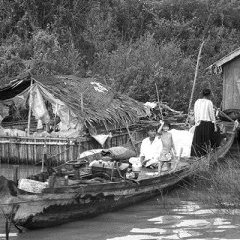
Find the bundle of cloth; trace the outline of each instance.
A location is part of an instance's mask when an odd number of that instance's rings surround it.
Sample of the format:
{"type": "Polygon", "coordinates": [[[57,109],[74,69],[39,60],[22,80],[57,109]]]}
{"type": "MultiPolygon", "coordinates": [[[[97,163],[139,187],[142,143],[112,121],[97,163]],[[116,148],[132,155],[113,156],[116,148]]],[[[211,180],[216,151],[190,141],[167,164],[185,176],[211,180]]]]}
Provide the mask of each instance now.
{"type": "Polygon", "coordinates": [[[113,147],[106,149],[95,149],[89,150],[84,152],[79,155],[79,158],[83,158],[91,160],[98,160],[103,158],[115,161],[127,160],[132,157],[134,157],[136,156],[136,152],[128,148],[121,146],[116,146],[118,147],[113,147]]]}
{"type": "Polygon", "coordinates": [[[119,161],[128,159],[136,156],[136,152],[132,150],[121,146],[116,146],[118,147],[112,147],[108,149],[103,149],[101,153],[104,156],[108,156],[113,160],[119,161]]]}

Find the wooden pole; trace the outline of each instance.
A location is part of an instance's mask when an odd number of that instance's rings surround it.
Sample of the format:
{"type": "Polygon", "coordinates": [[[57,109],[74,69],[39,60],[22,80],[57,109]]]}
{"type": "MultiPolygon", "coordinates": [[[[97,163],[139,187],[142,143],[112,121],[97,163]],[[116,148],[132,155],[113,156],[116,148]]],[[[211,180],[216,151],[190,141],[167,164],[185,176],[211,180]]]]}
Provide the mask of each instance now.
{"type": "Polygon", "coordinates": [[[163,114],[162,109],[160,105],[160,101],[158,89],[156,82],[155,83],[156,90],[157,96],[158,104],[161,116],[162,121],[163,119],[163,114]]]}
{"type": "Polygon", "coordinates": [[[195,91],[195,87],[198,73],[200,60],[201,56],[202,49],[205,42],[205,40],[203,40],[200,46],[198,55],[197,59],[197,63],[196,65],[194,79],[192,88],[191,95],[188,108],[188,116],[189,116],[192,103],[194,91],[195,91]]]}
{"type": "Polygon", "coordinates": [[[137,149],[136,148],[133,140],[127,123],[126,121],[126,127],[130,140],[132,145],[135,152],[137,153],[137,149]]]}
{"type": "Polygon", "coordinates": [[[83,104],[83,93],[81,93],[81,112],[83,112],[84,105],[83,104]]]}
{"type": "Polygon", "coordinates": [[[115,160],[112,164],[111,174],[110,179],[112,182],[114,175],[114,171],[116,166],[116,162],[115,160]]]}
{"type": "Polygon", "coordinates": [[[10,233],[9,222],[7,218],[6,219],[5,224],[5,228],[6,240],[9,240],[9,231],[10,233]]]}
{"type": "Polygon", "coordinates": [[[29,106],[28,119],[27,134],[29,137],[30,133],[30,128],[31,118],[32,104],[32,90],[33,80],[31,79],[30,89],[29,102],[29,106]]]}
{"type": "Polygon", "coordinates": [[[46,141],[43,148],[43,155],[41,168],[41,172],[44,172],[44,167],[46,164],[48,168],[49,167],[48,163],[47,160],[48,162],[47,155],[47,148],[46,141]]]}
{"type": "Polygon", "coordinates": [[[18,183],[19,175],[19,165],[14,165],[13,168],[13,181],[17,184],[18,183]]]}
{"type": "Polygon", "coordinates": [[[58,104],[56,104],[55,112],[54,117],[54,123],[53,130],[55,133],[56,129],[56,117],[58,110],[58,104]]]}
{"type": "Polygon", "coordinates": [[[41,172],[44,172],[44,170],[45,158],[46,154],[44,152],[42,159],[41,168],[41,172]]]}

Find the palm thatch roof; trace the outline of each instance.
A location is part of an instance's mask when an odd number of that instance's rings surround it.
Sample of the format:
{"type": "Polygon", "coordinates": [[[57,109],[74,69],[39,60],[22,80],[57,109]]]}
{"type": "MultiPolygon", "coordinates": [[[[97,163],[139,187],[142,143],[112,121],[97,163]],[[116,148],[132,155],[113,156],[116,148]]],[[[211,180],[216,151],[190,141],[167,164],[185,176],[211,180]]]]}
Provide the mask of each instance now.
{"type": "Polygon", "coordinates": [[[82,78],[74,76],[30,76],[18,79],[11,83],[11,84],[18,87],[22,84],[26,84],[27,81],[30,87],[31,80],[40,84],[56,98],[65,103],[76,115],[80,121],[92,126],[100,125],[113,124],[117,126],[121,125],[132,124],[138,121],[140,116],[145,116],[146,114],[143,104],[125,95],[122,95],[114,91],[109,87],[102,84],[95,78],[82,78]]]}

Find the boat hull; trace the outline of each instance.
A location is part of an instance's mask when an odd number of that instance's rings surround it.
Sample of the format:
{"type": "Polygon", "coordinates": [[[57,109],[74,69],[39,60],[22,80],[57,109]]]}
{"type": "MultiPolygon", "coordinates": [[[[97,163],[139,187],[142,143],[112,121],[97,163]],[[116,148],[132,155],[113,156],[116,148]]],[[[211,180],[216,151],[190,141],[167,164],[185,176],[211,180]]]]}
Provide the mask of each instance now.
{"type": "Polygon", "coordinates": [[[57,205],[52,205],[45,210],[45,211],[34,216],[31,216],[26,219],[22,219],[14,222],[19,226],[24,227],[28,229],[34,229],[45,228],[54,226],[70,222],[84,219],[96,216],[100,214],[112,211],[126,207],[134,204],[151,198],[159,194],[162,190],[158,190],[147,193],[149,194],[137,194],[133,196],[125,197],[121,197],[120,199],[116,200],[114,196],[105,197],[102,199],[92,200],[88,203],[82,204],[75,203],[69,204],[65,206],[57,205]]]}
{"type": "Polygon", "coordinates": [[[120,184],[117,187],[117,183],[109,189],[108,185],[95,187],[101,189],[99,192],[95,189],[91,189],[88,193],[87,189],[84,193],[76,189],[73,193],[47,194],[43,197],[36,198],[29,202],[30,198],[26,199],[26,203],[21,205],[15,215],[14,220],[15,224],[30,229],[44,228],[53,226],[98,215],[102,213],[111,211],[135,204],[136,203],[149,199],[161,193],[170,189],[186,177],[189,176],[188,167],[171,174],[167,174],[162,176],[144,180],[137,183],[132,182],[120,184]],[[36,205],[39,209],[31,214],[26,215],[26,212],[31,208],[35,209],[36,205]],[[41,205],[41,210],[39,207],[41,205]]]}

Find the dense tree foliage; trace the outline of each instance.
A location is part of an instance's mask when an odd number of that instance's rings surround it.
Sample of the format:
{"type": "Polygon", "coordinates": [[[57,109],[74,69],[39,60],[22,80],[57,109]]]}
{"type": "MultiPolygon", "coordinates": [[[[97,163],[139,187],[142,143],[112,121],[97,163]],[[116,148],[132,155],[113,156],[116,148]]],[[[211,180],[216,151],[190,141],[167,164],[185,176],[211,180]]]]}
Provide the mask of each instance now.
{"type": "Polygon", "coordinates": [[[12,77],[24,72],[29,71],[34,74],[73,74],[81,76],[92,75],[97,75],[116,90],[142,101],[151,101],[156,100],[156,91],[155,84],[157,84],[162,101],[168,102],[170,106],[177,109],[187,110],[199,47],[204,38],[205,42],[203,49],[195,97],[198,97],[199,89],[205,86],[209,87],[213,90],[215,103],[219,105],[221,101],[221,78],[217,76],[209,76],[204,69],[213,62],[240,45],[240,2],[236,0],[157,0],[153,1],[143,0],[0,0],[0,25],[1,29],[0,42],[0,76],[2,85],[12,77]]]}

